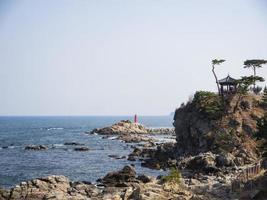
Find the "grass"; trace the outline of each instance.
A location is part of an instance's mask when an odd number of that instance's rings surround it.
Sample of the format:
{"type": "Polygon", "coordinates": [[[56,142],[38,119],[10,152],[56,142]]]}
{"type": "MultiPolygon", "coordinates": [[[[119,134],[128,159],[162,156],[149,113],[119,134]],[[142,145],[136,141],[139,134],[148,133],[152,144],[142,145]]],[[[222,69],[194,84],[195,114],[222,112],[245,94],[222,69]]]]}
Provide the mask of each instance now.
{"type": "Polygon", "coordinates": [[[180,182],[180,180],[182,176],[181,177],[181,173],[178,169],[174,168],[171,168],[169,174],[167,176],[163,176],[161,180],[164,182],[170,182],[179,184],[180,182]]]}

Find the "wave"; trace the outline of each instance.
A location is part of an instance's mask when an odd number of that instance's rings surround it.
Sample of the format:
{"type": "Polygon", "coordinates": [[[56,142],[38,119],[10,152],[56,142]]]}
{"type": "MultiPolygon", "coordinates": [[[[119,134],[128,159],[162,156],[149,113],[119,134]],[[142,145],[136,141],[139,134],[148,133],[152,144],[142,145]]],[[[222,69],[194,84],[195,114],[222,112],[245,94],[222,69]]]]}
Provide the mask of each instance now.
{"type": "Polygon", "coordinates": [[[47,131],[54,130],[63,130],[65,128],[57,127],[50,127],[52,128],[47,128],[47,131]]]}
{"type": "Polygon", "coordinates": [[[56,147],[63,147],[65,145],[63,144],[54,144],[51,146],[56,147]]]}
{"type": "Polygon", "coordinates": [[[4,146],[0,147],[0,149],[9,149],[20,148],[22,146],[9,145],[11,146],[4,146]]]}

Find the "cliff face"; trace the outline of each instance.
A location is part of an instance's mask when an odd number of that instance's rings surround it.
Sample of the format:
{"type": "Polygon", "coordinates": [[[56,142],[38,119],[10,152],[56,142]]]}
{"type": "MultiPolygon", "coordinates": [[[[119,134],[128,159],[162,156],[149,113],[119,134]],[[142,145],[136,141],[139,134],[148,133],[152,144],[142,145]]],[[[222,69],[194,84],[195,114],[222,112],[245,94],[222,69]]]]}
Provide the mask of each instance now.
{"type": "Polygon", "coordinates": [[[253,136],[257,130],[257,120],[264,116],[265,109],[260,106],[260,96],[252,95],[241,96],[236,95],[223,100],[214,94],[206,92],[200,92],[195,94],[193,101],[187,103],[176,110],[174,118],[174,124],[175,128],[178,152],[182,154],[188,154],[192,155],[210,151],[217,154],[231,153],[236,165],[241,165],[250,163],[257,159],[258,155],[255,141],[253,136]]]}

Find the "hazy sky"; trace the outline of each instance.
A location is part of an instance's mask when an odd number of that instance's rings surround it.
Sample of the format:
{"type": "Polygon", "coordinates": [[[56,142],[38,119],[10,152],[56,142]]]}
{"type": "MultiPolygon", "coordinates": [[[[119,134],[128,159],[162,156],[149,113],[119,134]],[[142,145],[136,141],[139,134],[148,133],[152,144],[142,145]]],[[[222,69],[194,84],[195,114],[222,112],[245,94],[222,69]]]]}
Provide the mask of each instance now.
{"type": "MultiPolygon", "coordinates": [[[[171,112],[197,90],[217,90],[211,71],[210,61],[214,58],[222,58],[228,61],[216,69],[220,78],[224,78],[228,73],[237,78],[241,75],[249,74],[253,72],[242,68],[243,60],[258,58],[267,59],[267,2],[262,0],[151,0],[18,0],[0,0],[0,115],[131,115],[135,113],[149,115],[163,115],[171,112]]],[[[258,74],[267,78],[267,65],[265,68],[258,70],[258,74]]]]}

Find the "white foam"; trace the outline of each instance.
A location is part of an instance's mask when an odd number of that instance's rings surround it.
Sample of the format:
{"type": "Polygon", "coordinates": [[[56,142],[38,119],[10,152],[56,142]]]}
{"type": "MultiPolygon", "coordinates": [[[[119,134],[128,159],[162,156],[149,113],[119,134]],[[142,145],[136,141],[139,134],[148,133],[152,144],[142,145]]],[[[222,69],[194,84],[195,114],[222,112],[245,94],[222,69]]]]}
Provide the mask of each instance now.
{"type": "Polygon", "coordinates": [[[51,128],[47,128],[48,131],[53,130],[63,130],[65,128],[57,127],[53,127],[51,128]]]}
{"type": "Polygon", "coordinates": [[[60,147],[64,146],[64,144],[53,144],[54,147],[60,147]]]}
{"type": "Polygon", "coordinates": [[[113,140],[114,140],[118,138],[118,136],[111,136],[113,137],[108,137],[108,139],[113,140]]]}

